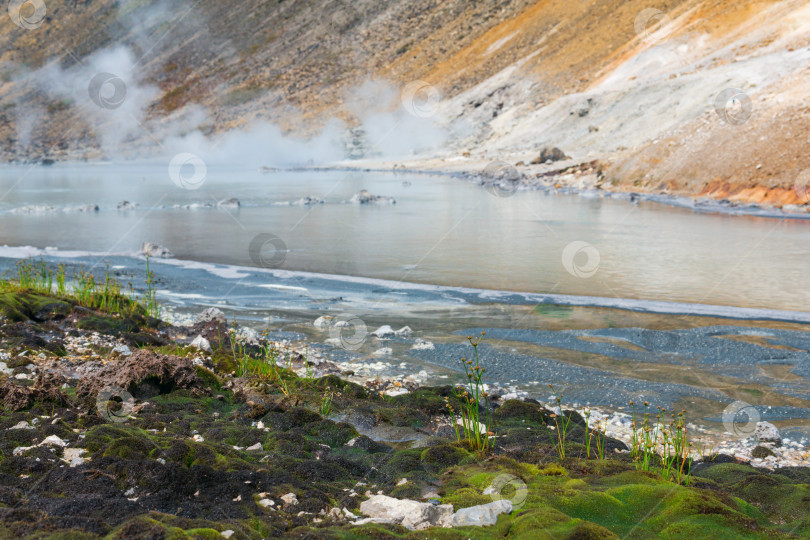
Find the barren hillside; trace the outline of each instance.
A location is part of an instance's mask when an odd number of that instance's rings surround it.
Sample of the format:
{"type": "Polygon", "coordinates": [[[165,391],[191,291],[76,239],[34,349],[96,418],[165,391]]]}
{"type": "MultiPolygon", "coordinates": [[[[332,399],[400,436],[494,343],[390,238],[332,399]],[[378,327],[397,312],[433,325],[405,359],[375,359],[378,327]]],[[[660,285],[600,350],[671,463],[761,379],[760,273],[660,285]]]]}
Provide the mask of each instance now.
{"type": "MultiPolygon", "coordinates": [[[[392,114],[397,107],[442,132],[441,143],[430,142],[419,153],[367,152],[365,157],[382,161],[474,170],[493,160],[529,164],[545,146],[558,146],[571,158],[553,166],[558,168],[596,161],[602,174],[576,180],[605,188],[709,195],[777,205],[807,205],[810,159],[804,149],[807,136],[810,77],[810,6],[804,1],[698,0],[524,0],[465,2],[459,0],[245,1],[237,3],[211,1],[49,0],[42,18],[29,1],[21,18],[5,17],[0,22],[0,119],[0,138],[5,159],[100,159],[113,156],[158,154],[165,143],[198,131],[211,139],[261,123],[272,123],[287,135],[310,136],[331,125],[343,137],[347,127],[363,126],[360,145],[418,137],[421,124],[410,125],[397,117],[390,125],[368,122],[370,112],[392,114]],[[127,91],[121,102],[102,102],[92,99],[92,80],[101,72],[121,78],[127,91]]],[[[528,176],[549,171],[548,164],[518,166],[528,176]]]]}

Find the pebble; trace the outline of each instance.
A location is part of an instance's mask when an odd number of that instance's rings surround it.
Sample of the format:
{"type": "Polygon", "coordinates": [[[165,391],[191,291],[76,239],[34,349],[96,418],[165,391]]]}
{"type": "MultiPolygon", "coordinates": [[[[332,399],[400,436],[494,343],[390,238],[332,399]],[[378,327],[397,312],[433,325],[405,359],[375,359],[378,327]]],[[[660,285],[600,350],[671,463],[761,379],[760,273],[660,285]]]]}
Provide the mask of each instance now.
{"type": "Polygon", "coordinates": [[[281,500],[285,502],[285,503],[289,505],[294,506],[298,504],[298,500],[296,495],[293,493],[288,493],[282,496],[281,495],[281,500]]]}

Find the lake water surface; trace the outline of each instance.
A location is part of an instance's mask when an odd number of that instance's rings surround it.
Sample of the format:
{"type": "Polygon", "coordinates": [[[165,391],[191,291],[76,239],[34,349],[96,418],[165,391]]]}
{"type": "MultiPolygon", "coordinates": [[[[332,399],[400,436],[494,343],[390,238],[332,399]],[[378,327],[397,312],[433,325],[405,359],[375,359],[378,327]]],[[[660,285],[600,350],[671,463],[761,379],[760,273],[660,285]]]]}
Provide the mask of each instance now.
{"type": "Polygon", "coordinates": [[[322,342],[329,337],[314,330],[311,323],[318,315],[348,312],[362,316],[372,331],[377,325],[410,326],[416,331],[412,339],[370,340],[356,351],[333,351],[348,361],[428,370],[435,382],[453,374],[467,334],[487,328],[492,338],[485,351],[494,379],[543,396],[546,383],[563,384],[572,400],[615,407],[640,396],[654,403],[689,407],[711,423],[731,400],[747,397],[769,418],[804,432],[810,401],[810,339],[802,322],[809,321],[810,221],[701,214],[685,209],[609,198],[522,191],[507,197],[495,195],[467,181],[442,176],[341,172],[261,172],[211,167],[201,188],[187,191],[173,184],[164,165],[73,165],[0,168],[0,247],[0,269],[11,267],[17,257],[36,255],[54,263],[67,261],[103,271],[107,264],[141,284],[144,262],[136,253],[143,242],[154,242],[170,249],[176,258],[155,264],[161,302],[178,313],[216,304],[242,321],[322,342]],[[361,189],[397,200],[393,205],[364,205],[347,202],[361,189]],[[412,349],[416,337],[435,343],[432,350],[412,349]],[[722,306],[699,311],[668,302],[722,306]],[[241,206],[216,206],[229,197],[239,199],[241,206]],[[305,196],[324,200],[323,204],[300,205],[305,196]],[[117,208],[124,200],[138,206],[127,210],[117,208]]]}

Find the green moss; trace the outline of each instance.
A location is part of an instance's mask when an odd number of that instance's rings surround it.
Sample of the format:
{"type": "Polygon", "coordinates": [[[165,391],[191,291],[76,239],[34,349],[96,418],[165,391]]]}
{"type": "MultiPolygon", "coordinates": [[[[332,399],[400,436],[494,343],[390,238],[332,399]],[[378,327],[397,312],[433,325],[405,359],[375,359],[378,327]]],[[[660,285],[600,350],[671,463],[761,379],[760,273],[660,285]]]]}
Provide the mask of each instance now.
{"type": "Polygon", "coordinates": [[[202,366],[196,366],[197,375],[202,379],[203,383],[210,388],[217,390],[221,390],[221,383],[218,377],[210,370],[202,366]]]}
{"type": "Polygon", "coordinates": [[[139,329],[137,324],[128,318],[120,318],[97,315],[91,315],[77,322],[76,327],[83,330],[94,331],[99,333],[116,335],[122,333],[136,333],[139,329]]]}
{"type": "Polygon", "coordinates": [[[442,504],[452,504],[455,510],[490,503],[493,501],[492,497],[488,495],[483,495],[473,488],[461,488],[448,495],[442,497],[442,504]]]}
{"type": "Polygon", "coordinates": [[[72,308],[72,304],[50,296],[26,292],[6,292],[0,294],[0,313],[12,321],[17,322],[29,320],[39,321],[56,316],[65,316],[69,314],[72,308]]]}
{"type": "Polygon", "coordinates": [[[474,457],[466,450],[452,444],[445,444],[428,448],[423,451],[420,457],[426,470],[437,472],[446,468],[457,465],[474,461],[474,457]]]}
{"type": "Polygon", "coordinates": [[[104,448],[102,455],[105,457],[117,457],[121,459],[143,459],[149,456],[157,447],[154,443],[147,438],[132,436],[126,436],[114,440],[104,448]]]}
{"type": "Polygon", "coordinates": [[[147,455],[155,445],[153,442],[149,433],[136,427],[126,424],[103,424],[92,428],[86,433],[84,441],[84,446],[90,454],[99,453],[105,456],[108,449],[112,452],[121,446],[120,441],[126,441],[133,445],[136,449],[140,449],[140,453],[147,455]]]}
{"type": "Polygon", "coordinates": [[[345,423],[338,423],[328,420],[321,420],[323,421],[308,423],[304,429],[304,433],[321,444],[325,444],[333,448],[341,447],[351,440],[359,435],[352,425],[345,423]]]}

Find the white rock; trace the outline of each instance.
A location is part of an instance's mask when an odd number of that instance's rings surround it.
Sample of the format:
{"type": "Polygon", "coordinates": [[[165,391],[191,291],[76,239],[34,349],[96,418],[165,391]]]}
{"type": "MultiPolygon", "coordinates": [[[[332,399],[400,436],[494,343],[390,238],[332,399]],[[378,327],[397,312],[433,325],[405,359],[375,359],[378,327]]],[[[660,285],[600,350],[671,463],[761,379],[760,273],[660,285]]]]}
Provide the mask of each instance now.
{"type": "Polygon", "coordinates": [[[397,330],[393,333],[398,337],[406,337],[411,336],[413,332],[411,328],[407,326],[405,326],[397,330]]]}
{"type": "Polygon", "coordinates": [[[144,255],[155,258],[169,258],[173,257],[173,253],[168,249],[155,243],[147,242],[141,245],[140,252],[144,255]]]}
{"type": "Polygon", "coordinates": [[[206,309],[195,317],[193,321],[194,324],[207,323],[213,321],[221,322],[227,324],[227,319],[224,313],[219,309],[215,307],[211,307],[206,309]]]}
{"type": "Polygon", "coordinates": [[[260,334],[255,330],[251,328],[247,327],[240,327],[236,334],[237,338],[247,345],[258,346],[260,343],[260,334]]]}
{"type": "Polygon", "coordinates": [[[40,446],[44,445],[65,447],[68,443],[55,435],[52,435],[45,438],[39,445],[40,446]]]}
{"type": "Polygon", "coordinates": [[[395,199],[389,197],[374,195],[366,190],[362,190],[351,198],[349,202],[355,204],[367,204],[390,205],[396,204],[395,199]]]}
{"type": "Polygon", "coordinates": [[[257,503],[261,506],[267,508],[275,505],[275,502],[269,499],[262,499],[257,503]]]}
{"type": "Polygon", "coordinates": [[[130,356],[133,354],[128,346],[123,344],[119,344],[113,348],[112,352],[117,354],[121,356],[130,356]]]}
{"type": "Polygon", "coordinates": [[[410,391],[404,388],[393,388],[385,391],[383,393],[388,396],[393,397],[410,393],[408,392],[410,391]]]}
{"type": "Polygon", "coordinates": [[[294,506],[298,504],[298,500],[296,495],[295,494],[291,492],[281,496],[282,501],[289,505],[294,506]]]}
{"type": "Polygon", "coordinates": [[[462,509],[453,514],[450,524],[454,527],[469,526],[490,526],[495,524],[499,515],[512,512],[513,506],[512,502],[508,500],[499,500],[486,504],[462,509]]]}
{"type": "Polygon", "coordinates": [[[231,208],[240,208],[241,204],[239,200],[235,198],[230,198],[219,201],[217,204],[218,207],[231,208]]]}
{"type": "Polygon", "coordinates": [[[768,422],[758,422],[754,434],[758,442],[771,442],[778,445],[781,444],[782,440],[781,436],[776,426],[768,422]]]}
{"type": "Polygon", "coordinates": [[[247,451],[258,451],[262,450],[262,445],[261,443],[257,443],[253,445],[246,448],[247,451]]]}
{"type": "Polygon", "coordinates": [[[236,533],[232,530],[228,529],[229,530],[222,531],[220,534],[225,538],[229,538],[236,533]]]}
{"type": "Polygon", "coordinates": [[[84,458],[82,457],[87,451],[83,448],[65,448],[63,451],[63,455],[62,459],[70,464],[71,467],[75,467],[74,462],[80,464],[84,463],[84,458]]]}
{"type": "Polygon", "coordinates": [[[394,331],[391,326],[387,325],[381,326],[370,334],[379,338],[394,335],[394,331]]]}
{"type": "Polygon", "coordinates": [[[34,429],[34,427],[30,425],[27,421],[21,421],[9,428],[7,428],[7,430],[18,429],[34,429]]]}
{"type": "Polygon", "coordinates": [[[0,374],[5,374],[10,375],[13,371],[12,369],[8,368],[7,364],[4,362],[0,362],[0,374]]]}
{"type": "Polygon", "coordinates": [[[190,346],[204,352],[212,352],[212,348],[210,343],[207,339],[200,335],[198,335],[190,344],[190,346]]]}
{"type": "Polygon", "coordinates": [[[329,316],[321,316],[316,319],[313,323],[314,327],[320,330],[324,330],[330,328],[332,324],[333,317],[329,316]]]}
{"type": "Polygon", "coordinates": [[[417,338],[414,344],[410,349],[417,350],[433,350],[436,348],[432,342],[424,340],[417,338]]]}
{"type": "Polygon", "coordinates": [[[453,505],[437,505],[409,500],[402,500],[382,495],[375,495],[360,504],[360,511],[371,518],[399,524],[411,530],[420,530],[435,526],[447,526],[453,514],[453,505]]]}
{"type": "Polygon", "coordinates": [[[385,347],[374,351],[373,355],[378,356],[390,356],[393,352],[392,348],[385,347]]]}

